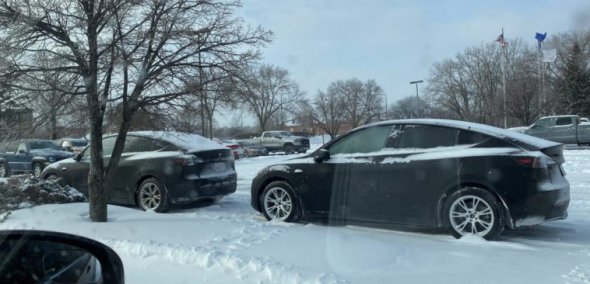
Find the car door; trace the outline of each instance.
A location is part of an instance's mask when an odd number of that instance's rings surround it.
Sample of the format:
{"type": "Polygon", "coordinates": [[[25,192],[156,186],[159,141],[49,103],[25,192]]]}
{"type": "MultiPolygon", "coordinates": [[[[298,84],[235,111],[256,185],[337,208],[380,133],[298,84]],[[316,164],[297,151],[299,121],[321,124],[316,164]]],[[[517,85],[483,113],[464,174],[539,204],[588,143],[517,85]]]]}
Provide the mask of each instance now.
{"type": "Polygon", "coordinates": [[[124,148],[115,173],[115,181],[125,181],[123,182],[117,182],[112,185],[111,192],[111,201],[115,203],[129,204],[134,202],[134,193],[137,179],[146,174],[154,175],[154,173],[144,173],[144,169],[151,168],[147,163],[152,163],[155,161],[149,157],[138,159],[136,155],[141,153],[159,150],[165,147],[164,144],[150,138],[128,135],[126,139],[124,148]]]}
{"type": "Polygon", "coordinates": [[[553,130],[554,135],[552,140],[557,142],[569,144],[577,144],[577,135],[576,131],[577,125],[577,118],[573,116],[568,116],[564,117],[560,117],[556,118],[555,122],[555,126],[553,130]]]}
{"type": "Polygon", "coordinates": [[[32,167],[32,157],[29,150],[28,146],[26,142],[22,142],[18,144],[18,145],[13,158],[9,160],[9,168],[14,172],[30,172],[32,167]]]}
{"type": "Polygon", "coordinates": [[[530,129],[529,129],[524,133],[534,136],[542,138],[551,140],[552,130],[555,126],[556,117],[546,117],[540,119],[532,125],[530,129]]]}
{"type": "Polygon", "coordinates": [[[435,213],[440,190],[456,178],[459,165],[458,158],[445,158],[450,151],[458,151],[454,147],[458,133],[457,129],[439,126],[423,125],[413,125],[409,124],[399,126],[389,137],[386,147],[387,156],[381,163],[383,167],[379,180],[381,184],[380,200],[385,220],[390,222],[417,225],[425,224],[432,220],[433,213],[435,213]]]}
{"type": "Polygon", "coordinates": [[[379,173],[380,169],[379,158],[379,153],[383,148],[391,125],[380,125],[359,130],[344,136],[326,147],[332,157],[328,160],[321,163],[313,164],[307,172],[307,183],[313,188],[314,198],[317,202],[316,208],[329,212],[330,218],[335,219],[341,218],[359,220],[379,220],[381,214],[379,206],[379,173]]]}

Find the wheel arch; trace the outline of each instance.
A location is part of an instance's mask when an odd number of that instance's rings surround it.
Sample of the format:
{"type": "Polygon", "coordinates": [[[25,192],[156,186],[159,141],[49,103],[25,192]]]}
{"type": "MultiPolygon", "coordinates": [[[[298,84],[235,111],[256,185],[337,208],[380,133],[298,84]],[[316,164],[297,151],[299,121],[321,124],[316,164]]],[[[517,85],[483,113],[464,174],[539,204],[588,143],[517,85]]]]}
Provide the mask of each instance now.
{"type": "Polygon", "coordinates": [[[465,182],[450,187],[440,196],[437,203],[436,214],[436,219],[437,227],[441,228],[444,227],[443,214],[444,208],[446,201],[450,195],[464,188],[474,187],[475,188],[479,188],[489,192],[502,203],[502,208],[506,221],[505,225],[509,228],[514,228],[513,221],[511,216],[510,211],[504,199],[493,187],[482,184],[484,183],[472,182],[465,182]]]}

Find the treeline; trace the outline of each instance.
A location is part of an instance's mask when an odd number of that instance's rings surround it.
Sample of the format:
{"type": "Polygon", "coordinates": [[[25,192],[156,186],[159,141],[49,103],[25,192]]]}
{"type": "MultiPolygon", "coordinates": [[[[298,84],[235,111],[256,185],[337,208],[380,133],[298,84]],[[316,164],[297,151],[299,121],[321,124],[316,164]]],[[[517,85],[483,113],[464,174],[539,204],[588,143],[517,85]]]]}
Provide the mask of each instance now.
{"type": "Polygon", "coordinates": [[[505,59],[506,99],[506,114],[509,126],[528,125],[543,115],[566,114],[590,115],[590,31],[577,31],[550,36],[543,46],[544,50],[556,49],[556,58],[554,62],[540,63],[540,52],[535,45],[525,43],[522,39],[509,40],[508,45],[504,51],[498,44],[490,43],[469,47],[452,58],[436,62],[432,67],[428,77],[425,96],[420,98],[408,97],[397,102],[390,109],[394,118],[434,117],[449,118],[485,123],[503,127],[504,107],[504,99],[502,73],[502,64],[505,59]]]}

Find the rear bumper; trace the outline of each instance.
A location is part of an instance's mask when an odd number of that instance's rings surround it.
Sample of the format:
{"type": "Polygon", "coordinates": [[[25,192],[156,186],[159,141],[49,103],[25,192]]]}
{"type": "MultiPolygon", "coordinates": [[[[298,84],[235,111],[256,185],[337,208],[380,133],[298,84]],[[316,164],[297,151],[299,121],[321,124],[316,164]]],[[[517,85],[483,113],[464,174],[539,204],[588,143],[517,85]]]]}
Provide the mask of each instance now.
{"type": "Polygon", "coordinates": [[[567,218],[568,214],[567,211],[570,201],[570,193],[569,183],[566,181],[552,191],[540,191],[527,197],[524,206],[520,210],[516,210],[512,217],[514,227],[519,227],[530,226],[542,223],[546,221],[559,220],[567,218]]]}
{"type": "Polygon", "coordinates": [[[189,180],[185,180],[178,183],[167,185],[167,189],[169,194],[169,200],[171,204],[184,204],[200,200],[201,199],[213,198],[228,195],[235,192],[237,187],[237,174],[232,174],[224,177],[189,180]]]}

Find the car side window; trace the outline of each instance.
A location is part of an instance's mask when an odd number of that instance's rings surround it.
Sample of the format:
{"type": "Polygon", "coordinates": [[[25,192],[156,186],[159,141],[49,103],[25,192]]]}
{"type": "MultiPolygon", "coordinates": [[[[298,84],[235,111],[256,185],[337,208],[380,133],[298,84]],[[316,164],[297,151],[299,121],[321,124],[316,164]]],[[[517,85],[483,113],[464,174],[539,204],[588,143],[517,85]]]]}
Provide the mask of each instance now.
{"type": "Polygon", "coordinates": [[[490,139],[491,139],[489,136],[481,133],[465,130],[460,130],[457,139],[457,145],[467,145],[478,144],[490,139]]]}
{"type": "Polygon", "coordinates": [[[114,137],[109,137],[105,138],[102,140],[103,152],[103,156],[109,156],[112,154],[114,147],[116,139],[116,136],[112,136],[114,137]]]}
{"type": "Polygon", "coordinates": [[[560,126],[572,125],[572,118],[570,117],[560,117],[556,119],[555,124],[555,125],[560,126]]]}
{"type": "Polygon", "coordinates": [[[401,138],[399,142],[398,148],[425,148],[444,147],[455,146],[455,142],[458,134],[458,129],[444,127],[425,125],[405,125],[401,132],[401,138]]]}
{"type": "Polygon", "coordinates": [[[550,127],[555,126],[555,119],[553,118],[541,118],[543,119],[539,119],[535,124],[536,127],[545,128],[546,128],[550,127]]]}
{"type": "Polygon", "coordinates": [[[27,148],[26,143],[20,143],[17,148],[17,152],[20,153],[22,150],[25,153],[29,152],[27,150],[27,148]]]}
{"type": "Polygon", "coordinates": [[[147,138],[142,137],[128,136],[126,140],[125,146],[123,152],[141,152],[156,151],[161,149],[165,147],[165,146],[155,140],[147,138]]]}
{"type": "Polygon", "coordinates": [[[391,129],[391,125],[384,125],[380,126],[372,127],[359,130],[344,137],[329,146],[328,150],[331,155],[339,154],[360,153],[374,152],[383,149],[387,137],[391,129]]]}

